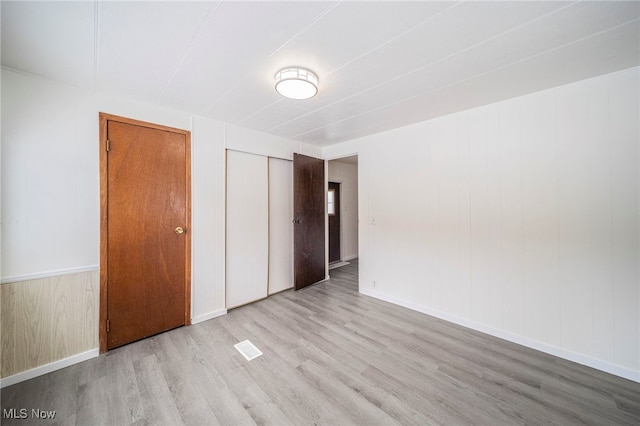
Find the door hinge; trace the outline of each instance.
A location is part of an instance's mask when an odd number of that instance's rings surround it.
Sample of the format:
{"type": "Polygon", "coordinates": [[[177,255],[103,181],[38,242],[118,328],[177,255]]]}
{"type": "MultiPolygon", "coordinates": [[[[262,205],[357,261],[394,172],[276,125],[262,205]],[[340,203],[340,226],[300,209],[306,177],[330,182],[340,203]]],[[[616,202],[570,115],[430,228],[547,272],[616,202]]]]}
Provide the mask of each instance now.
{"type": "Polygon", "coordinates": [[[109,152],[110,150],[110,141],[108,140],[106,140],[106,151],[109,152]]]}
{"type": "Polygon", "coordinates": [[[106,331],[109,332],[110,330],[110,320],[107,319],[106,322],[106,331]]]}

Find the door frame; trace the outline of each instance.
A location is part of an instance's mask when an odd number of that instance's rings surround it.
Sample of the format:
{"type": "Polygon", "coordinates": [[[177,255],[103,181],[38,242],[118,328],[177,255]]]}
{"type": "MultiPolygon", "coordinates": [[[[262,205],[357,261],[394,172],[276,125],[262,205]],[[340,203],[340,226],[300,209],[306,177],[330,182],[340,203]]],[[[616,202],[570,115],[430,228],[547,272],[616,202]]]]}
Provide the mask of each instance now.
{"type": "Polygon", "coordinates": [[[107,199],[108,195],[107,154],[107,121],[116,121],[122,123],[180,134],[185,136],[186,189],[186,210],[187,221],[186,225],[188,232],[185,233],[185,325],[191,325],[191,208],[191,131],[184,130],[100,112],[99,117],[99,147],[100,157],[99,161],[100,177],[100,281],[99,304],[99,353],[107,352],[107,330],[108,308],[107,300],[108,294],[108,247],[107,243],[108,219],[107,199]]]}
{"type": "MultiPolygon", "coordinates": [[[[342,210],[339,213],[339,223],[338,221],[339,228],[338,232],[339,232],[340,245],[339,249],[340,253],[340,258],[337,262],[343,261],[343,252],[344,254],[343,246],[344,240],[343,236],[342,215],[342,210]]],[[[333,183],[339,185],[338,197],[339,195],[338,205],[341,210],[342,206],[342,190],[343,184],[342,179],[327,179],[327,193],[329,189],[329,184],[333,183]]],[[[330,248],[330,232],[328,232],[327,237],[327,244],[330,248]]],[[[327,226],[329,229],[329,223],[328,206],[327,209],[327,226]]],[[[328,264],[329,266],[331,263],[329,260],[328,264]]],[[[327,254],[328,258],[329,259],[329,254],[327,254]]]]}
{"type": "MultiPolygon", "coordinates": [[[[343,189],[344,185],[344,179],[329,179],[329,163],[332,161],[338,161],[344,158],[356,156],[359,160],[359,153],[358,151],[349,154],[345,154],[334,157],[329,157],[325,158],[326,169],[325,180],[325,192],[328,191],[328,185],[330,181],[340,184],[340,201],[342,206],[343,189]]],[[[360,168],[359,163],[355,166],[357,167],[358,185],[357,200],[356,204],[358,211],[357,217],[358,217],[357,225],[358,231],[358,259],[360,254],[360,236],[363,235],[361,227],[360,216],[360,201],[361,193],[360,189],[361,181],[360,168]]],[[[343,230],[344,217],[341,217],[340,228],[341,248],[340,246],[341,254],[341,261],[345,261],[344,248],[344,244],[345,240],[343,230]]],[[[329,265],[328,259],[329,245],[329,238],[328,221],[327,219],[326,232],[326,240],[327,272],[329,265]]],[[[359,281],[359,274],[358,276],[358,283],[359,281]]]]}

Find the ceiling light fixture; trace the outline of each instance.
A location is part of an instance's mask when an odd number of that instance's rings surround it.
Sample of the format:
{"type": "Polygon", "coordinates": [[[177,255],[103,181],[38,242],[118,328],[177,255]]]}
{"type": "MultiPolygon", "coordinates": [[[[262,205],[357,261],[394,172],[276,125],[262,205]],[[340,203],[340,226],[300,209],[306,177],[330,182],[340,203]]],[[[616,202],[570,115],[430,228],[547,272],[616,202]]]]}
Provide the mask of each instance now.
{"type": "Polygon", "coordinates": [[[296,67],[287,67],[277,72],[275,76],[275,88],[278,93],[285,97],[292,99],[307,99],[317,95],[319,80],[316,74],[309,70],[296,67]]]}

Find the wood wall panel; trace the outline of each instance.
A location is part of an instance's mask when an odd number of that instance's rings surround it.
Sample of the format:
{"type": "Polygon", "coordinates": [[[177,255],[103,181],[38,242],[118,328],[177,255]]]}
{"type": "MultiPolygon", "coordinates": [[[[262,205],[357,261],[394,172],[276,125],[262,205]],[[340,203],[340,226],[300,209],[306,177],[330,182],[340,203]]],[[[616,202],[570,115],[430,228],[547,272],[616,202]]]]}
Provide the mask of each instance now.
{"type": "Polygon", "coordinates": [[[97,348],[98,344],[97,312],[99,279],[98,270],[67,275],[4,284],[0,287],[2,299],[1,303],[2,313],[2,349],[1,372],[3,378],[97,348]]]}
{"type": "Polygon", "coordinates": [[[1,339],[0,366],[0,374],[2,378],[12,374],[13,371],[16,371],[15,364],[15,299],[16,290],[14,285],[0,285],[0,335],[1,339]]]}

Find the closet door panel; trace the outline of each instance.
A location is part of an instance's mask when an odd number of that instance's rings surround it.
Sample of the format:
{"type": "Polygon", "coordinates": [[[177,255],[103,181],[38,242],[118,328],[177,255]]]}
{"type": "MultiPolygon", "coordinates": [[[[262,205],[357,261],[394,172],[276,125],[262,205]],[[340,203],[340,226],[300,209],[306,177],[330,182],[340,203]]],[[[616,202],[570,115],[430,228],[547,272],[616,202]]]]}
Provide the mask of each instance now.
{"type": "Polygon", "coordinates": [[[293,166],[291,161],[269,158],[269,295],[273,294],[293,287],[293,166]]]}
{"type": "Polygon", "coordinates": [[[228,150],[227,155],[227,204],[226,227],[226,308],[231,309],[267,297],[269,250],[269,221],[268,157],[232,151],[228,150]]]}

